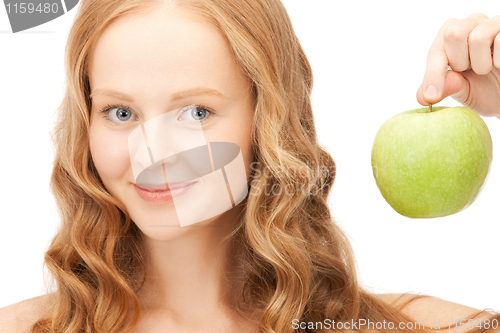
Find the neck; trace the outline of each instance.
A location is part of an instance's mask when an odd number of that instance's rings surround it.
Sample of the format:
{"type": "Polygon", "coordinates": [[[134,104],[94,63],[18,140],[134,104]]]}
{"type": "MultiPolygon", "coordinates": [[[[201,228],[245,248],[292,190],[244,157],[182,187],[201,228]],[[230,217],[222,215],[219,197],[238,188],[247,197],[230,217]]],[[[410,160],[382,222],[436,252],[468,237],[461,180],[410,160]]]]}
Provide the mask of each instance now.
{"type": "Polygon", "coordinates": [[[228,280],[224,278],[227,267],[229,241],[221,242],[231,232],[240,218],[241,208],[236,207],[207,223],[193,225],[184,227],[192,229],[177,238],[165,241],[145,237],[146,246],[148,253],[148,267],[144,284],[138,294],[144,311],[160,311],[181,321],[191,321],[195,318],[209,318],[225,307],[224,297],[229,290],[228,280]]]}

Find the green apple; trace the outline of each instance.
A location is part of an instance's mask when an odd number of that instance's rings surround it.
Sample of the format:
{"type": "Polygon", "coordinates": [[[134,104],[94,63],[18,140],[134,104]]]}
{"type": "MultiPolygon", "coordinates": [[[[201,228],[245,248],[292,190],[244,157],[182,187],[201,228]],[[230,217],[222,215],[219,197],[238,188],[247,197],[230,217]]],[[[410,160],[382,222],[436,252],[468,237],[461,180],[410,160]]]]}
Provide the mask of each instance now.
{"type": "Polygon", "coordinates": [[[426,107],[400,113],[388,119],[377,132],[373,145],[371,159],[374,178],[381,193],[390,206],[400,214],[412,218],[429,218],[445,216],[457,213],[472,204],[485,184],[492,160],[492,143],[490,133],[483,119],[470,108],[461,107],[434,107],[431,111],[426,107]]]}

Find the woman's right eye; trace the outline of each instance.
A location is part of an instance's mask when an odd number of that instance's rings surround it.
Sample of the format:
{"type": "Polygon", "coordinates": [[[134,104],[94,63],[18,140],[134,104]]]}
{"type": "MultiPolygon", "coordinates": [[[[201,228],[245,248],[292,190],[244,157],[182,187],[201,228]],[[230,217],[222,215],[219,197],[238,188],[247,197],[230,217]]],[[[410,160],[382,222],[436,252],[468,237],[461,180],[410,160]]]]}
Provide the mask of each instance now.
{"type": "Polygon", "coordinates": [[[120,105],[108,105],[107,107],[100,111],[100,113],[104,113],[104,116],[103,116],[106,120],[111,122],[115,124],[122,123],[123,123],[129,120],[132,116],[132,115],[136,116],[131,112],[129,107],[120,105]]]}

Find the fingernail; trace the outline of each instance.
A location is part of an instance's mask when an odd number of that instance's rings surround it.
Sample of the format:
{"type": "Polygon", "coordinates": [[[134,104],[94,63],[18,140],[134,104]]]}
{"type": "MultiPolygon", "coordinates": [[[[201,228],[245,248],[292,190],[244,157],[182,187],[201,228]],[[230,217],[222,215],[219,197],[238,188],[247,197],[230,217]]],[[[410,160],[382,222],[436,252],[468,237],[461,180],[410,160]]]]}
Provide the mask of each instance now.
{"type": "Polygon", "coordinates": [[[436,87],[432,85],[430,85],[426,88],[425,93],[425,97],[428,98],[434,98],[438,97],[438,92],[436,87]]]}

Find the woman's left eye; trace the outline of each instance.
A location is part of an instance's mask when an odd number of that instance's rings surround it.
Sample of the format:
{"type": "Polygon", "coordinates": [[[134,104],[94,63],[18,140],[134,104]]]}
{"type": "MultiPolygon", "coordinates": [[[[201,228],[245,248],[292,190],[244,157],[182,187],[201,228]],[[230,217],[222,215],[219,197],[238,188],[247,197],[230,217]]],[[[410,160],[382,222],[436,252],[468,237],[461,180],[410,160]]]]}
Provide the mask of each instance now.
{"type": "Polygon", "coordinates": [[[181,117],[187,118],[188,121],[192,121],[203,122],[207,120],[213,113],[214,112],[206,107],[197,105],[191,105],[182,109],[181,112],[182,112],[181,117]]]}

